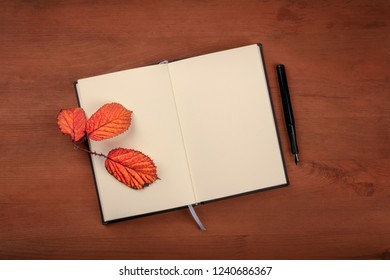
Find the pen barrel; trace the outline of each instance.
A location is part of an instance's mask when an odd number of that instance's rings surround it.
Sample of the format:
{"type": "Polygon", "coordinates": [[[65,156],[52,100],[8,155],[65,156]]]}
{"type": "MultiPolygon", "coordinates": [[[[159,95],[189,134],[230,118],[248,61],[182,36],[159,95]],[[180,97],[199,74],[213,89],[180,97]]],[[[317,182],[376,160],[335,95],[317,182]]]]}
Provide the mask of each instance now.
{"type": "Polygon", "coordinates": [[[294,154],[298,154],[299,152],[295,130],[293,125],[287,125],[288,134],[290,141],[291,148],[291,152],[294,154]]]}
{"type": "Polygon", "coordinates": [[[278,78],[280,91],[281,95],[284,114],[286,124],[287,128],[290,125],[294,125],[294,117],[292,109],[289,91],[286,73],[284,65],[280,64],[276,66],[278,78]]]}
{"type": "Polygon", "coordinates": [[[283,64],[280,64],[276,66],[279,84],[282,102],[285,120],[287,130],[290,142],[291,148],[292,153],[297,155],[299,151],[298,150],[295,128],[294,125],[295,125],[289,91],[287,79],[285,68],[283,64]]]}

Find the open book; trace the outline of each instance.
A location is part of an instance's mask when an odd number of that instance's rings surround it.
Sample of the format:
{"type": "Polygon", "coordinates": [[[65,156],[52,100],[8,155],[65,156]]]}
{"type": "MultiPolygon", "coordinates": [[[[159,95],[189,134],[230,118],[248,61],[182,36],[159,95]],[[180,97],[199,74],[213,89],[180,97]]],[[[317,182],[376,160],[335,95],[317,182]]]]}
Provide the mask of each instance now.
{"type": "Polygon", "coordinates": [[[130,148],[141,151],[153,159],[157,167],[158,180],[142,190],[134,190],[119,182],[106,171],[103,157],[91,157],[102,217],[104,223],[167,210],[277,186],[287,185],[288,183],[276,127],[260,45],[252,45],[185,59],[77,80],[76,86],[79,102],[88,117],[105,103],[118,102],[133,112],[130,130],[114,138],[103,141],[90,141],[90,150],[106,154],[114,147],[130,148]]]}

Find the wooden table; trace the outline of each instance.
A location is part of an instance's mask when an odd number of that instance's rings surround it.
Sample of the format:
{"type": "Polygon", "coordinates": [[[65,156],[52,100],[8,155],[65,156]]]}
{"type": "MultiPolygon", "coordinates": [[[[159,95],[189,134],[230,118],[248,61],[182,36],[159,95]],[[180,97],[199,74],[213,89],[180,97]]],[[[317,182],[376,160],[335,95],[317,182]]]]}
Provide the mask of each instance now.
{"type": "Polygon", "coordinates": [[[113,1],[109,4],[104,1],[12,1],[0,2],[0,93],[1,97],[0,114],[0,258],[5,259],[390,259],[390,79],[390,6],[388,1],[238,1],[113,1]],[[259,42],[263,44],[273,100],[291,186],[206,204],[196,208],[208,231],[200,232],[186,209],[104,226],[100,222],[100,215],[88,155],[74,149],[68,139],[59,132],[55,121],[59,109],[78,106],[72,83],[79,78],[207,53],[259,42]],[[301,161],[297,167],[293,161],[285,128],[275,68],[276,63],[285,63],[288,73],[292,103],[294,107],[301,161]]]}

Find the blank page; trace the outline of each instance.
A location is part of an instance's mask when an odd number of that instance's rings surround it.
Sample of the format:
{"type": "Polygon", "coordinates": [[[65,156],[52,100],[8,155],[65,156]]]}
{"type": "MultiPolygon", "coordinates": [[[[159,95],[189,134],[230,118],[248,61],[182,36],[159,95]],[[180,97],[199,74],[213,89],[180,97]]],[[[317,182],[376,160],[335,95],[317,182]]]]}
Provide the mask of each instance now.
{"type": "Polygon", "coordinates": [[[257,44],[177,61],[169,64],[169,69],[192,178],[198,202],[215,199],[287,183],[279,144],[260,50],[257,44]]]}
{"type": "Polygon", "coordinates": [[[158,180],[149,186],[141,190],[134,190],[119,182],[106,171],[104,165],[104,158],[92,155],[92,160],[104,221],[108,221],[141,214],[169,209],[194,203],[195,201],[177,115],[167,65],[156,65],[113,73],[79,80],[77,86],[80,103],[89,118],[99,107],[106,103],[116,102],[120,103],[128,109],[133,111],[131,128],[119,136],[102,141],[90,141],[91,150],[107,154],[111,149],[119,147],[130,148],[141,151],[153,159],[157,167],[158,180]]]}

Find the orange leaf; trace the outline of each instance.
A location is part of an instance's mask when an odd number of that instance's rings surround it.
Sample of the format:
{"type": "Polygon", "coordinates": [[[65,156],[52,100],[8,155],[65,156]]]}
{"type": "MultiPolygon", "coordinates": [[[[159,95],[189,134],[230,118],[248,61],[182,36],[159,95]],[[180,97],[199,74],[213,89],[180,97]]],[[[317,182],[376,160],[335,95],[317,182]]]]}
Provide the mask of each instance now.
{"type": "Polygon", "coordinates": [[[84,111],[82,108],[72,108],[66,109],[61,110],[57,116],[57,123],[62,133],[67,134],[71,136],[73,141],[76,142],[85,136],[86,119],[84,111]]]}
{"type": "Polygon", "coordinates": [[[141,189],[150,184],[154,182],[157,178],[157,172],[156,167],[152,160],[147,156],[140,152],[131,149],[117,148],[112,150],[108,153],[107,158],[105,162],[105,166],[108,172],[112,175],[118,180],[128,186],[135,189],[141,189]]]}
{"type": "Polygon", "coordinates": [[[114,137],[122,133],[128,129],[131,123],[131,117],[132,111],[127,110],[126,108],[121,105],[117,103],[110,103],[104,105],[93,114],[88,120],[86,125],[86,129],[88,137],[93,140],[98,141],[114,137]]]}

